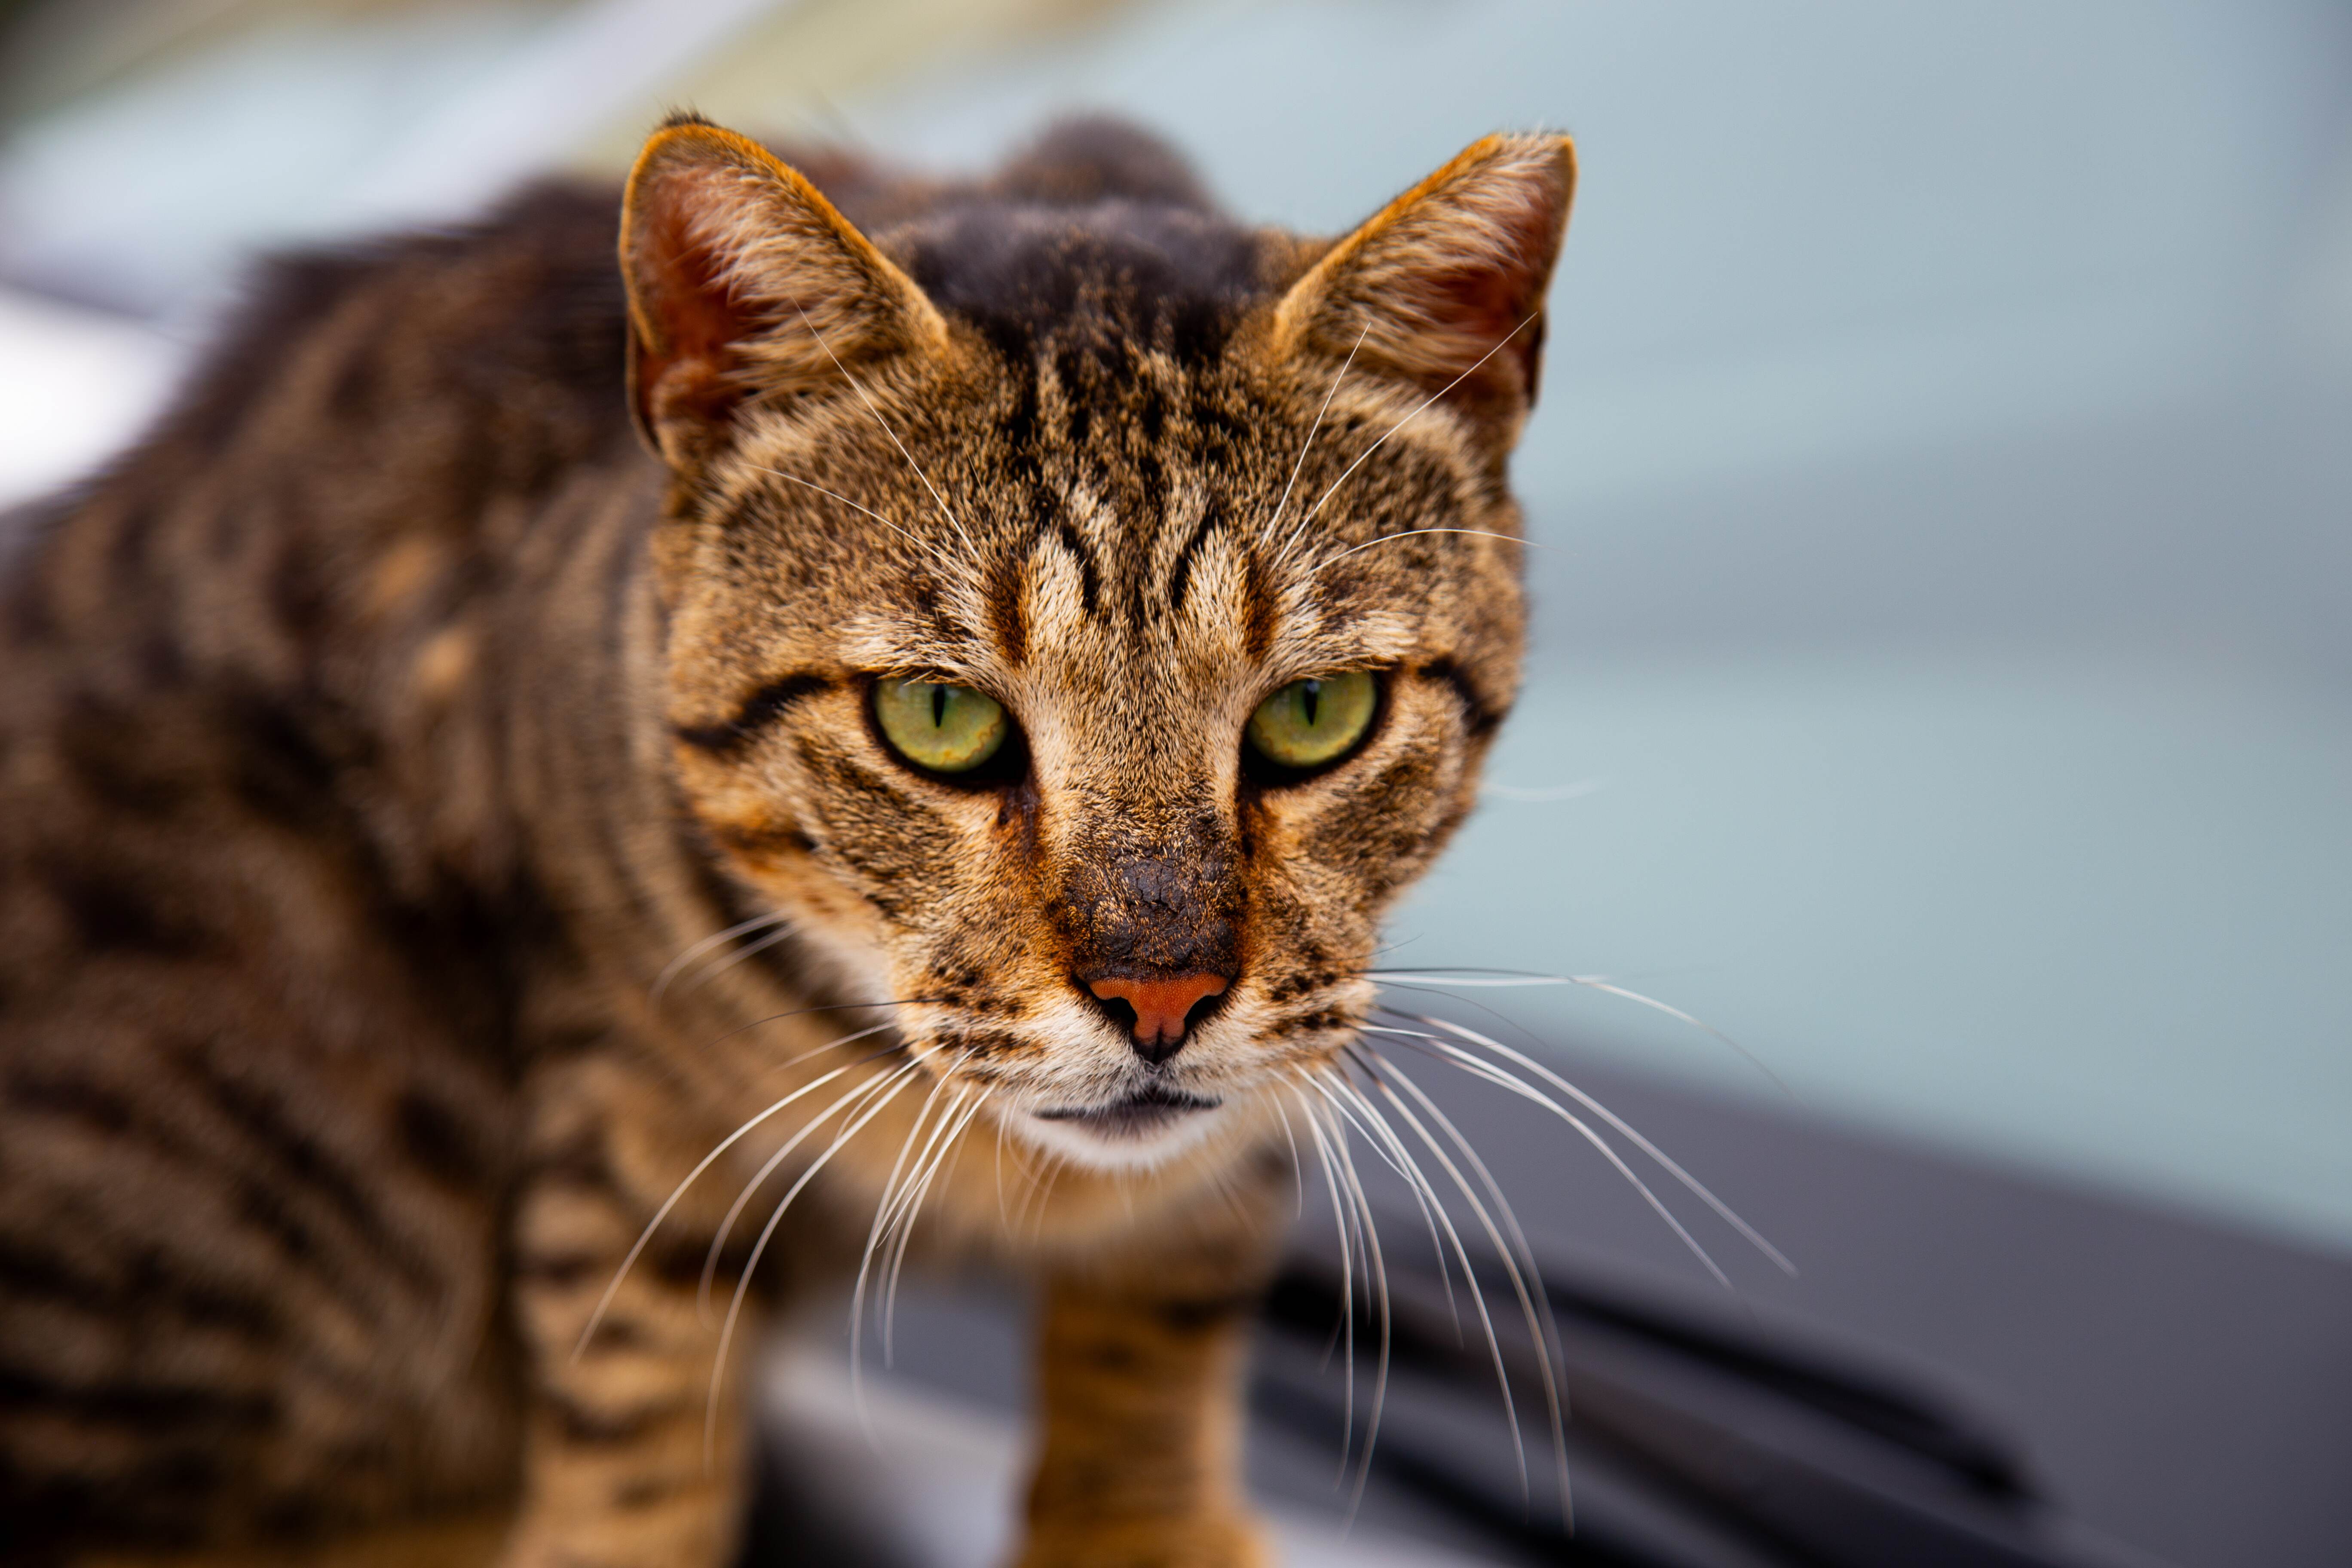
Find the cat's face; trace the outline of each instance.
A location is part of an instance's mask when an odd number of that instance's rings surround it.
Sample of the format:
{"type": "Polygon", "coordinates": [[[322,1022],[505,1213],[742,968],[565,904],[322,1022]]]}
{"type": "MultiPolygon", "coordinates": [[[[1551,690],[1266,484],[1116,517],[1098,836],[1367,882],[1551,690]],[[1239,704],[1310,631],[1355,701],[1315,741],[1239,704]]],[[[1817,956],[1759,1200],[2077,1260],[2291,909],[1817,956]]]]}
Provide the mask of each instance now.
{"type": "Polygon", "coordinates": [[[1540,301],[1569,197],[1565,144],[1540,137],[1484,142],[1335,248],[1307,246],[1176,205],[971,204],[863,238],[794,175],[726,132],[689,124],[658,137],[631,189],[630,234],[640,411],[682,478],[657,552],[669,616],[670,705],[683,796],[722,859],[873,1002],[896,1001],[898,1035],[929,1071],[977,1095],[1001,1126],[1089,1163],[1146,1164],[1290,1095],[1365,1022],[1381,919],[1470,808],[1483,747],[1515,691],[1521,631],[1517,511],[1502,483],[1502,461],[1533,391],[1540,301]]]}

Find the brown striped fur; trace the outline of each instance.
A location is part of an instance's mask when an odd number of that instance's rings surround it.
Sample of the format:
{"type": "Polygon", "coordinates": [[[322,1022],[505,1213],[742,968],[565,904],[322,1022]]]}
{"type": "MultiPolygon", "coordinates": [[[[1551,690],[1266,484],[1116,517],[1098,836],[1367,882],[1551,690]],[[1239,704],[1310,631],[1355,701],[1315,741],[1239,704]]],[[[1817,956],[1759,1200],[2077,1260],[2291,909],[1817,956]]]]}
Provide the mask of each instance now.
{"type": "Polygon", "coordinates": [[[1478,760],[1514,693],[1522,623],[1506,458],[1535,391],[1542,300],[1572,181],[1564,141],[1484,141],[1336,246],[1234,225],[1156,142],[1102,121],[1067,126],[984,183],[921,182],[823,153],[796,163],[687,116],[656,134],[620,207],[607,191],[543,189],[476,230],[280,264],[171,417],[94,485],[26,525],[0,605],[0,1504],[23,1562],[462,1561],[466,1542],[512,1564],[717,1564],[733,1549],[743,1472],[740,1342],[715,1385],[719,1331],[695,1300],[705,1254],[742,1184],[843,1092],[883,1082],[786,1157],[726,1244],[717,1308],[783,1188],[869,1109],[769,1244],[751,1315],[855,1267],[898,1161],[938,1155],[914,1233],[922,1254],[989,1256],[1041,1281],[1041,1439],[1024,1563],[1177,1565],[1258,1561],[1235,1465],[1242,1323],[1278,1234],[1296,1076],[1328,1063],[1364,1016],[1378,921],[1471,806],[1478,760]],[[894,674],[947,679],[998,697],[1023,732],[1008,768],[960,784],[897,763],[867,716],[870,683],[894,674]],[[1239,740],[1253,706],[1293,679],[1375,670],[1381,715],[1360,751],[1313,778],[1253,775],[1239,740]],[[1195,970],[1232,977],[1171,1058],[1146,1060],[1085,980],[1195,970]],[[621,1259],[678,1180],[749,1116],[812,1084],[691,1187],[573,1353],[621,1259]],[[1129,1132],[1058,1115],[1140,1094],[1202,1105],[1129,1132]],[[783,921],[674,963],[713,933],[767,914],[783,921]]]}

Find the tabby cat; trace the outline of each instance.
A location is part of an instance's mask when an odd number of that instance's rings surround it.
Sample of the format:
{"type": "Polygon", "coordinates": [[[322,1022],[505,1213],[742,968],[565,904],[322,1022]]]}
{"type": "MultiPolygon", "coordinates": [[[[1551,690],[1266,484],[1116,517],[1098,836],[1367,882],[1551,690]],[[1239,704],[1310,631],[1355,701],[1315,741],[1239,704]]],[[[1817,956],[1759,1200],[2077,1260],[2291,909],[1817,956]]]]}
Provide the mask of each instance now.
{"type": "Polygon", "coordinates": [[[481,226],[286,262],[155,432],[83,491],[23,524],[0,618],[0,1505],[13,1561],[717,1565],[735,1549],[748,1479],[746,1346],[793,1301],[918,1257],[992,1258],[1036,1281],[1039,1425],[1024,1564],[1246,1564],[1265,1560],[1237,1467],[1243,1332],[1279,1240],[1317,1086],[1367,1018],[1380,920],[1471,808],[1480,758],[1513,698],[1524,622],[1507,456],[1537,390],[1545,293],[1573,188],[1570,144],[1547,134],[1482,140],[1336,244],[1234,223],[1159,142],[1108,121],[1068,123],[984,182],[918,180],[833,153],[794,160],[688,114],[654,134],[617,205],[609,191],[541,188],[481,226]]]}

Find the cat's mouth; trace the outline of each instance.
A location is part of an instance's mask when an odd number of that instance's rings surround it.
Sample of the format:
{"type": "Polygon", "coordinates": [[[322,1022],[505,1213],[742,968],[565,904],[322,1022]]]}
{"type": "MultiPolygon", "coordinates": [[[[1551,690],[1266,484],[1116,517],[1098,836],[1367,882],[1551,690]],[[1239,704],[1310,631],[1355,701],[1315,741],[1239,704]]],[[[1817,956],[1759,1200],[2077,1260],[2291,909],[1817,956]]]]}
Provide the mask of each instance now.
{"type": "Polygon", "coordinates": [[[1074,1123],[1108,1138],[1138,1138],[1153,1134],[1195,1112],[1215,1110],[1223,1101],[1150,1083],[1131,1095],[1094,1106],[1056,1108],[1034,1112],[1042,1121],[1074,1123]]]}

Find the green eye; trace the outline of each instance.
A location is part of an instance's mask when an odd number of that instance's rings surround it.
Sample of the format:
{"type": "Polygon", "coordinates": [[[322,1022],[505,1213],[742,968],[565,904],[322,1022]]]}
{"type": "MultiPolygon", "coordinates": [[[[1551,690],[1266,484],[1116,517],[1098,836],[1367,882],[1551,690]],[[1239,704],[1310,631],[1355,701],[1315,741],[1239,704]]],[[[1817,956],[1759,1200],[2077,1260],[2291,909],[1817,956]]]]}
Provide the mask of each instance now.
{"type": "Polygon", "coordinates": [[[873,698],[876,719],[890,744],[906,759],[922,768],[943,773],[960,773],[977,768],[1001,750],[1012,728],[1002,704],[981,693],[960,686],[921,680],[887,679],[877,683],[873,698]]]}
{"type": "Polygon", "coordinates": [[[1374,713],[1376,692],[1375,679],[1369,672],[1350,672],[1290,683],[1262,702],[1247,722],[1246,732],[1250,744],[1262,757],[1282,768],[1305,769],[1320,766],[1342,756],[1364,736],[1374,713]]]}

